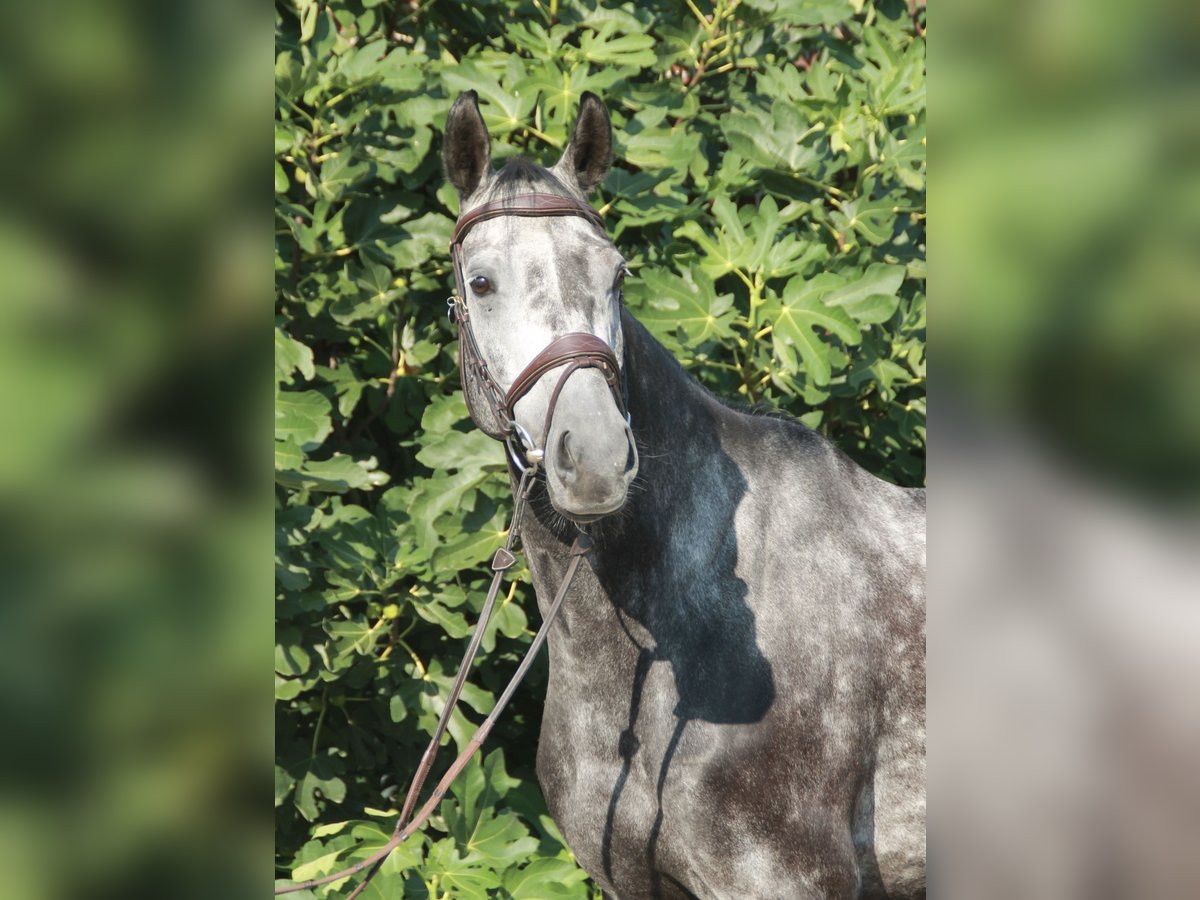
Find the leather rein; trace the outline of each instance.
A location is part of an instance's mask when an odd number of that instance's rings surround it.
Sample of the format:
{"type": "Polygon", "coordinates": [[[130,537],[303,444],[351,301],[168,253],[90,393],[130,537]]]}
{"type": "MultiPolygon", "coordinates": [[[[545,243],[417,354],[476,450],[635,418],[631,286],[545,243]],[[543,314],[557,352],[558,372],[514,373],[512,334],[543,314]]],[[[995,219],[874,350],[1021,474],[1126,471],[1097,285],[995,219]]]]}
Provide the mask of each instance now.
{"type": "Polygon", "coordinates": [[[492,613],[504,573],[517,562],[513,550],[520,533],[520,523],[542,462],[557,400],[569,376],[583,367],[600,369],[620,409],[628,416],[621,370],[615,352],[599,337],[578,331],[553,339],[518,375],[506,392],[492,375],[476,341],[465,299],[461,243],[474,225],[499,216],[580,216],[605,230],[601,215],[585,202],[543,193],[528,193],[479,206],[459,216],[450,244],[457,292],[447,301],[451,321],[457,325],[459,336],[459,363],[464,393],[472,419],[486,434],[505,443],[509,457],[520,476],[514,495],[514,511],[504,546],[497,550],[491,562],[493,574],[486,599],[437,724],[409,788],[391,839],[370,857],[331,875],[275,888],[276,895],[308,889],[370,870],[348,899],[358,898],[391,852],[425,823],[454,781],[486,739],[543,645],[583,558],[592,548],[593,540],[581,529],[570,549],[566,574],[529,648],[495,706],[432,791],[431,795],[414,816],[417,799],[434,763],[441,742],[492,613]],[[552,392],[539,447],[531,435],[515,420],[515,406],[548,371],[565,366],[552,392]],[[476,378],[492,418],[487,420],[476,407],[466,378],[476,378]]]}

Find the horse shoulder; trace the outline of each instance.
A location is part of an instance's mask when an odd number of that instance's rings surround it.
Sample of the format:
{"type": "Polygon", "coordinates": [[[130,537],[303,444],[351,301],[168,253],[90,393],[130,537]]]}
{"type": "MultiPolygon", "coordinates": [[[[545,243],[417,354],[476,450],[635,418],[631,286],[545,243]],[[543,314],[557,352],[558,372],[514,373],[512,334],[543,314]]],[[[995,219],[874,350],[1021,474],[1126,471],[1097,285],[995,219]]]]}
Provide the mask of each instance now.
{"type": "Polygon", "coordinates": [[[827,441],[798,424],[765,417],[745,417],[736,435],[722,442],[745,477],[744,495],[734,516],[739,563],[762,652],[770,664],[782,707],[773,711],[801,773],[817,770],[825,784],[840,785],[819,799],[828,806],[853,809],[855,851],[865,878],[884,882],[904,896],[924,873],[924,570],[925,556],[924,491],[901,488],[872,476],[827,441]]]}

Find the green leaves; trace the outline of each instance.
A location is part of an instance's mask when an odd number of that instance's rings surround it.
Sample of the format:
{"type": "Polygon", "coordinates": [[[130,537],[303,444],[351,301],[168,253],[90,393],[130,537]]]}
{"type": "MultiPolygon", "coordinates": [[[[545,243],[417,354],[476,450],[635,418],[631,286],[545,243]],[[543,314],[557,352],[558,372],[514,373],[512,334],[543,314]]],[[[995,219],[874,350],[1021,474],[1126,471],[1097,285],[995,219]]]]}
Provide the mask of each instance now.
{"type": "Polygon", "coordinates": [[[422,85],[424,78],[420,58],[412,54],[405,47],[397,47],[389,52],[386,39],[379,39],[342,55],[336,71],[337,75],[333,82],[336,87],[359,88],[377,84],[394,91],[414,91],[422,85]]]}
{"type": "MultiPolygon", "coordinates": [[[[856,6],[851,0],[746,0],[746,5],[754,9],[759,9],[767,12],[771,21],[827,25],[833,25],[850,17],[856,6]]],[[[858,3],[856,8],[861,8],[862,4],[858,3]]]]}
{"type": "Polygon", "coordinates": [[[731,294],[717,295],[713,281],[699,265],[679,275],[657,268],[642,270],[636,283],[626,290],[630,305],[639,310],[641,320],[662,340],[680,347],[692,347],[708,342],[733,337],[732,324],[736,317],[731,294]]]}
{"type": "Polygon", "coordinates": [[[601,27],[599,31],[582,30],[578,51],[578,58],[599,66],[611,66],[641,68],[654,64],[656,58],[653,51],[654,39],[649,34],[636,33],[616,34],[618,27],[617,22],[608,22],[601,27]]]}
{"type": "MultiPolygon", "coordinates": [[[[443,801],[440,810],[449,838],[434,845],[425,861],[426,877],[434,877],[455,896],[489,898],[503,883],[527,892],[546,883],[553,873],[562,877],[558,890],[582,885],[583,876],[570,860],[559,855],[547,856],[542,849],[542,842],[532,834],[529,826],[514,812],[498,812],[497,805],[520,781],[506,774],[503,752],[495,751],[487,756],[482,765],[474,759],[452,787],[452,796],[443,801]]],[[[566,894],[547,893],[540,896],[585,896],[577,890],[566,894]]]]}
{"type": "Polygon", "coordinates": [[[507,134],[526,121],[533,108],[537,98],[533,92],[521,90],[518,84],[521,78],[521,67],[515,60],[509,65],[499,66],[494,64],[486,67],[473,61],[465,60],[455,66],[446,68],[441,75],[452,96],[467,90],[474,90],[479,94],[481,113],[492,136],[507,134]]]}
{"type": "Polygon", "coordinates": [[[739,209],[726,197],[720,196],[713,200],[712,213],[719,226],[715,234],[707,233],[696,220],[685,221],[676,233],[696,243],[703,252],[701,267],[713,279],[739,271],[758,274],[763,281],[793,274],[808,269],[812,263],[825,255],[819,245],[803,241],[787,226],[805,211],[803,206],[793,202],[781,211],[774,197],[768,195],[757,208],[748,205],[739,209]]]}
{"type": "Polygon", "coordinates": [[[276,379],[277,383],[289,383],[297,370],[304,378],[311,379],[315,376],[312,351],[277,328],[274,333],[275,363],[276,379]]]}
{"type": "Polygon", "coordinates": [[[770,294],[764,306],[764,315],[774,322],[773,331],[774,351],[785,376],[802,371],[818,386],[828,385],[832,374],[831,339],[836,338],[845,346],[859,345],[862,335],[860,327],[885,321],[891,317],[899,302],[896,295],[905,274],[901,267],[876,264],[847,284],[843,276],[824,273],[810,280],[795,278],[789,281],[780,298],[770,294]]]}
{"type": "Polygon", "coordinates": [[[369,162],[355,158],[349,151],[335,156],[324,163],[320,170],[315,183],[315,191],[318,198],[331,202],[338,201],[359,182],[370,175],[371,167],[369,162]]]}
{"type": "Polygon", "coordinates": [[[618,151],[629,164],[640,169],[665,170],[679,179],[694,168],[699,159],[701,137],[680,125],[672,129],[660,128],[645,128],[633,134],[616,134],[615,141],[618,151]]]}
{"type": "MultiPolygon", "coordinates": [[[[280,456],[280,444],[276,444],[276,482],[284,486],[305,491],[316,491],[328,493],[343,493],[351,489],[367,489],[386,484],[389,476],[376,470],[377,462],[373,456],[363,460],[355,460],[343,454],[337,454],[326,460],[316,461],[308,460],[297,463],[297,456],[280,456]]],[[[287,443],[282,446],[285,452],[295,446],[287,443]]]]}
{"type": "Polygon", "coordinates": [[[304,391],[278,391],[275,397],[275,436],[277,441],[285,442],[301,450],[318,448],[332,431],[330,402],[320,393],[312,390],[304,391]]]}
{"type": "Polygon", "coordinates": [[[721,126],[730,147],[750,161],[766,169],[776,169],[787,172],[796,172],[813,168],[818,158],[819,142],[813,137],[816,130],[807,125],[799,109],[787,104],[778,104],[769,109],[754,109],[745,113],[731,113],[722,119],[721,126]]]}
{"type": "MultiPolygon", "coordinates": [[[[498,812],[498,805],[520,781],[506,773],[503,753],[495,750],[480,761],[478,756],[470,762],[438,810],[447,835],[435,841],[418,834],[395,849],[371,886],[382,897],[391,897],[402,891],[408,895],[421,884],[432,896],[439,891],[450,897],[490,898],[502,890],[507,898],[586,898],[585,877],[559,842],[535,835],[531,825],[515,812],[498,812]],[[421,873],[418,880],[407,874],[415,869],[421,873]]],[[[290,877],[295,881],[324,876],[370,856],[391,839],[390,829],[371,819],[330,823],[313,829],[313,837],[296,856],[290,877]]],[[[381,822],[393,818],[393,813],[381,813],[381,822]]]]}
{"type": "Polygon", "coordinates": [[[512,900],[540,900],[552,898],[565,898],[581,896],[579,889],[587,876],[570,859],[556,858],[539,858],[521,868],[511,868],[506,872],[502,882],[503,889],[512,900]]]}
{"type": "MultiPolygon", "coordinates": [[[[512,503],[502,447],[474,429],[463,402],[444,301],[453,284],[447,251],[458,200],[441,175],[441,128],[458,92],[476,90],[497,165],[518,152],[548,165],[561,155],[584,90],[606,99],[614,125],[615,163],[593,200],[633,273],[624,286],[627,306],[701,382],[721,397],[778,408],[819,429],[871,470],[906,485],[923,483],[925,427],[925,47],[902,6],[859,0],[720,0],[696,13],[681,3],[417,4],[300,2],[277,6],[273,188],[276,200],[275,380],[277,863],[280,874],[325,874],[365,857],[388,840],[405,785],[434,726],[490,577],[487,560],[504,538],[512,503]]],[[[536,667],[494,734],[494,749],[473,765],[424,831],[392,855],[366,897],[592,898],[595,894],[551,823],[532,771],[545,670],[536,667]]],[[[538,613],[522,562],[509,572],[467,691],[451,720],[448,744],[465,744],[527,646],[538,613]]],[[[344,882],[310,892],[317,897],[347,896],[352,887],[344,882]]]]}
{"type": "Polygon", "coordinates": [[[829,348],[818,329],[851,345],[859,343],[860,332],[846,313],[821,302],[820,297],[840,281],[839,277],[825,274],[810,281],[792,279],[781,298],[769,297],[764,312],[774,323],[774,349],[781,363],[792,372],[799,370],[796,354],[802,359],[804,372],[819,386],[829,383],[831,372],[829,348]]]}
{"type": "MultiPolygon", "coordinates": [[[[378,471],[375,457],[357,460],[339,452],[324,460],[309,459],[306,454],[320,447],[332,431],[332,405],[324,395],[314,390],[300,391],[277,390],[275,396],[275,467],[277,484],[298,490],[341,493],[353,488],[370,488],[387,483],[387,474],[378,471]]],[[[307,365],[311,370],[311,353],[307,358],[307,365]]]]}
{"type": "Polygon", "coordinates": [[[899,301],[897,293],[904,279],[904,270],[901,266],[877,264],[871,265],[861,278],[831,292],[823,298],[825,306],[844,309],[852,318],[861,324],[875,324],[887,321],[897,308],[899,301]]]}
{"type": "Polygon", "coordinates": [[[308,764],[295,786],[295,807],[308,822],[317,819],[325,802],[339,803],[346,795],[346,784],[339,775],[342,767],[337,760],[326,753],[309,759],[308,764]]]}

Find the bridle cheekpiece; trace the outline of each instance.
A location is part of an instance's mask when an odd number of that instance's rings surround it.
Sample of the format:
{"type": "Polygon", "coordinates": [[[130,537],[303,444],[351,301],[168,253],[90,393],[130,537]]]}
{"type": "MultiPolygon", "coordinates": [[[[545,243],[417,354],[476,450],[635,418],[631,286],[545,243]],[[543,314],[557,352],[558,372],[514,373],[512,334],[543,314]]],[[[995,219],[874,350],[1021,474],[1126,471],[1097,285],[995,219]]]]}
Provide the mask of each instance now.
{"type": "Polygon", "coordinates": [[[448,299],[449,314],[459,332],[459,366],[464,381],[463,390],[472,419],[488,435],[505,443],[511,459],[518,470],[540,465],[545,455],[545,446],[538,447],[530,434],[515,420],[515,406],[536,384],[544,374],[560,366],[566,366],[552,391],[542,434],[543,444],[548,438],[553,413],[562,389],[570,375],[581,368],[597,368],[603,374],[622,413],[628,417],[620,366],[614,351],[605,341],[589,333],[572,332],[553,339],[519,374],[505,391],[491,373],[474,334],[465,298],[462,252],[462,244],[469,230],[481,222],[501,216],[543,217],[552,216],[576,216],[585,218],[604,231],[601,214],[584,202],[557,195],[533,192],[485,203],[461,215],[456,224],[450,244],[456,287],[456,294],[448,299]],[[484,416],[477,408],[467,381],[468,376],[475,378],[485,399],[491,418],[484,416]]]}

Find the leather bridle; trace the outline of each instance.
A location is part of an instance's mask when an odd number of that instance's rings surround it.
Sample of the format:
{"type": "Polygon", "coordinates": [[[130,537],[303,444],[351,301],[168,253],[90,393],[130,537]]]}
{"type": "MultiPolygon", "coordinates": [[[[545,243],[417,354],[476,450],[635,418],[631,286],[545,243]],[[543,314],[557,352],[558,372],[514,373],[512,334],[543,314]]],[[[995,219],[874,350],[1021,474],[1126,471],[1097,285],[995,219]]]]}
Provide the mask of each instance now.
{"type": "Polygon", "coordinates": [[[368,874],[349,896],[350,900],[359,897],[391,851],[418,830],[432,814],[453,782],[485,740],[546,639],[581,562],[595,544],[581,528],[570,548],[566,572],[521,663],[490,713],[437,784],[428,800],[417,810],[420,792],[433,766],[441,742],[492,613],[503,576],[517,562],[513,550],[520,534],[521,521],[542,463],[554,409],[568,377],[580,368],[600,369],[619,407],[629,421],[624,380],[615,352],[603,340],[591,334],[576,332],[558,337],[537,354],[505,391],[490,373],[474,335],[465,299],[461,244],[469,230],[481,221],[501,216],[581,216],[604,230],[602,216],[585,202],[543,193],[529,193],[502,200],[489,202],[464,213],[457,222],[450,245],[457,293],[447,300],[451,317],[459,331],[459,361],[468,408],[476,425],[492,437],[503,441],[520,476],[514,493],[515,507],[504,546],[496,551],[491,564],[493,575],[480,616],[433,734],[414,775],[390,840],[371,856],[334,874],[275,888],[276,895],[312,888],[367,870],[368,874]],[[551,394],[540,448],[515,419],[515,405],[547,373],[560,366],[566,366],[551,394]],[[486,400],[491,420],[475,407],[467,377],[475,377],[486,400]]]}
{"type": "Polygon", "coordinates": [[[469,411],[477,426],[491,437],[505,442],[511,459],[519,471],[542,462],[557,401],[568,378],[580,368],[597,368],[603,374],[619,408],[628,418],[621,369],[615,353],[605,341],[589,333],[572,332],[554,339],[518,374],[506,392],[492,374],[476,340],[466,302],[462,246],[469,231],[480,222],[503,216],[537,217],[574,216],[585,218],[604,232],[604,224],[600,213],[584,202],[552,194],[532,192],[486,203],[467,211],[457,221],[450,244],[457,293],[447,300],[451,320],[457,325],[459,336],[459,364],[469,411]],[[539,447],[527,430],[515,422],[516,403],[528,393],[547,372],[564,365],[548,404],[542,435],[543,446],[539,447]],[[487,415],[476,407],[474,393],[465,381],[474,378],[487,405],[487,415]]]}

